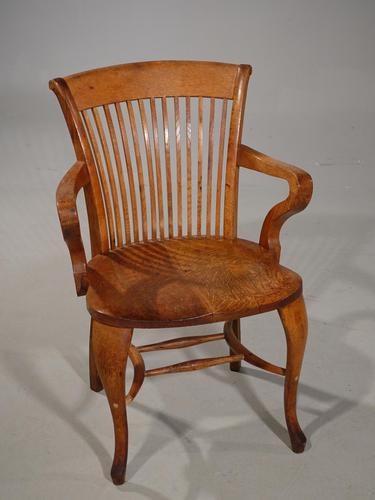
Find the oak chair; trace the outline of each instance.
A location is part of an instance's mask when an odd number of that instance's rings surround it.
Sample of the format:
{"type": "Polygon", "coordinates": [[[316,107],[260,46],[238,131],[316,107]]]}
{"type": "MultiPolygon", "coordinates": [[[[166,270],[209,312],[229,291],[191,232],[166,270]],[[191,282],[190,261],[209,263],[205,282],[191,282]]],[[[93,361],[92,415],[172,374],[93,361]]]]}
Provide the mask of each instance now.
{"type": "Polygon", "coordinates": [[[57,190],[57,207],[64,238],[69,248],[77,295],[85,295],[91,319],[89,354],[90,388],[95,391],[105,390],[113,418],[115,438],[115,450],[111,474],[114,484],[124,483],[127,459],[128,435],[126,406],[134,399],[146,377],[169,373],[190,371],[229,362],[231,370],[239,371],[242,360],[265,370],[285,377],[284,403],[286,420],[293,451],[299,453],[304,450],[306,439],[297,420],[296,407],[297,388],[307,335],[307,322],[302,290],[302,280],[297,274],[279,264],[281,227],[288,218],[306,207],[312,195],[312,179],[304,170],[279,162],[240,143],[250,66],[208,62],[182,61],[159,61],[128,64],[97,69],[52,80],[49,85],[59,100],[73,143],[77,160],[61,181],[57,190]],[[237,238],[237,204],[240,167],[283,179],[289,183],[289,196],[269,211],[262,226],[259,243],[237,238]],[[286,334],[287,348],[286,367],[279,367],[256,356],[241,343],[240,318],[277,309],[286,334]],[[223,339],[231,348],[228,356],[192,360],[168,366],[145,370],[142,352],[191,346],[223,339]],[[178,338],[136,347],[132,342],[133,328],[164,328],[204,324],[224,321],[223,333],[178,338]],[[79,224],[76,199],[81,188],[85,194],[91,243],[91,260],[87,261],[79,224]],[[128,356],[134,366],[134,378],[129,392],[125,395],[125,371],[128,356]]]}

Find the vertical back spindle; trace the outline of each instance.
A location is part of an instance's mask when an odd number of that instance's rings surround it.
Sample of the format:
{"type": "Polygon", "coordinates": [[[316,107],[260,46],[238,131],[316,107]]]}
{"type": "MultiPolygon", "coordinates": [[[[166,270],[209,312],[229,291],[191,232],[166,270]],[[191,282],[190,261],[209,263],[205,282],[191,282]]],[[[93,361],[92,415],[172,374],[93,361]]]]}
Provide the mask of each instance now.
{"type": "Polygon", "coordinates": [[[132,221],[133,225],[134,241],[137,242],[139,241],[139,233],[138,212],[136,200],[134,177],[133,172],[133,168],[130,155],[129,144],[123,115],[120,103],[115,103],[116,114],[118,119],[124,154],[128,177],[130,195],[132,210],[132,221]]]}
{"type": "Polygon", "coordinates": [[[131,242],[130,229],[129,212],[128,199],[126,191],[123,168],[120,155],[118,143],[115,130],[113,121],[109,105],[104,105],[104,110],[106,118],[110,136],[116,167],[122,203],[123,213],[125,232],[125,241],[127,244],[131,242]]]}
{"type": "Polygon", "coordinates": [[[93,108],[93,113],[95,122],[99,136],[102,149],[106,165],[110,188],[110,192],[112,196],[112,201],[114,213],[115,231],[116,232],[117,244],[116,246],[122,246],[123,241],[122,238],[122,227],[119,206],[116,184],[111,160],[108,145],[101,118],[99,112],[98,108],[93,108]]]}
{"type": "Polygon", "coordinates": [[[192,236],[192,170],[191,147],[192,138],[191,119],[191,107],[190,96],[186,96],[186,140],[187,162],[187,230],[188,236],[192,236]]]}
{"type": "Polygon", "coordinates": [[[182,184],[181,173],[181,140],[180,121],[179,98],[174,96],[175,123],[176,143],[176,159],[177,181],[177,200],[178,222],[178,236],[181,237],[182,235],[182,189],[181,182],[182,184]]]}
{"type": "Polygon", "coordinates": [[[220,128],[219,146],[218,163],[217,177],[216,196],[216,203],[215,226],[215,236],[219,238],[220,234],[221,208],[222,190],[223,170],[224,152],[224,147],[225,133],[227,117],[227,101],[228,100],[224,99],[222,105],[222,112],[220,128]]]}
{"type": "Polygon", "coordinates": [[[108,185],[106,178],[101,156],[98,145],[90,118],[87,110],[84,110],[82,113],[86,128],[88,133],[92,148],[94,156],[95,161],[97,168],[102,189],[107,220],[109,236],[109,240],[110,248],[115,248],[115,235],[113,221],[113,215],[109,192],[108,185]]]}
{"type": "Polygon", "coordinates": [[[211,218],[212,196],[212,173],[213,151],[213,136],[214,130],[215,108],[215,99],[211,97],[210,102],[209,130],[208,160],[207,167],[207,189],[206,212],[206,235],[209,236],[211,235],[211,218]]]}
{"type": "Polygon", "coordinates": [[[138,100],[138,104],[140,113],[143,132],[144,142],[146,153],[147,162],[148,170],[149,186],[150,198],[151,209],[152,231],[152,238],[156,239],[157,235],[156,224],[156,209],[155,190],[153,168],[150,141],[149,133],[146,114],[143,100],[138,100]]]}
{"type": "Polygon", "coordinates": [[[169,238],[173,238],[173,214],[172,193],[171,170],[170,152],[169,131],[169,125],[167,105],[166,97],[162,97],[162,110],[163,118],[164,134],[165,156],[165,167],[167,186],[167,192],[168,214],[168,220],[169,238]]]}
{"type": "Polygon", "coordinates": [[[162,180],[161,171],[160,152],[159,141],[158,126],[157,115],[156,111],[155,98],[151,98],[151,103],[150,101],[152,123],[154,148],[155,162],[156,175],[157,183],[158,205],[160,237],[163,240],[165,236],[164,225],[164,220],[163,197],[162,180]]]}
{"type": "Polygon", "coordinates": [[[142,231],[143,239],[145,242],[148,238],[147,208],[146,204],[145,191],[145,187],[141,156],[140,151],[138,135],[136,124],[135,116],[133,106],[131,101],[127,101],[127,107],[129,119],[133,141],[134,150],[136,161],[140,198],[141,204],[142,226],[142,231]]]}
{"type": "Polygon", "coordinates": [[[199,237],[201,235],[202,223],[202,173],[203,151],[203,100],[202,96],[199,96],[198,103],[198,157],[197,180],[197,233],[199,237]]]}

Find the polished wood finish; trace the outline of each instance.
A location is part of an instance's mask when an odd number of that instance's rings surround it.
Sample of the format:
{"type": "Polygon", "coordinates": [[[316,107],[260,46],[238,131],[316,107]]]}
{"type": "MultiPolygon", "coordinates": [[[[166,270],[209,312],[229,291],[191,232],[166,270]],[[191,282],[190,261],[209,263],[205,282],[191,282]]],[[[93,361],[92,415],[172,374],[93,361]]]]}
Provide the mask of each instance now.
{"type": "Polygon", "coordinates": [[[95,392],[99,392],[103,389],[103,385],[100,378],[97,367],[95,359],[93,344],[93,321],[91,318],[90,327],[89,352],[89,368],[90,388],[95,392]]]}
{"type": "Polygon", "coordinates": [[[147,377],[173,373],[192,371],[198,370],[230,362],[235,362],[244,359],[244,357],[241,353],[240,355],[234,355],[218,357],[207,358],[203,358],[191,360],[175,364],[152,369],[145,371],[145,376],[147,377]]]}
{"type": "Polygon", "coordinates": [[[268,213],[263,224],[260,237],[260,245],[273,251],[279,261],[281,248],[279,237],[281,228],[285,221],[293,215],[303,210],[309,204],[312,194],[312,180],[310,175],[300,168],[281,162],[252,149],[242,144],[239,149],[239,157],[238,162],[240,166],[260,172],[268,175],[286,180],[289,185],[289,193],[287,198],[273,207],[268,213]]]}
{"type": "Polygon", "coordinates": [[[236,79],[239,66],[235,64],[227,64],[215,62],[193,61],[151,61],[119,65],[87,71],[69,76],[64,79],[67,83],[74,97],[78,111],[105,104],[153,97],[174,96],[207,96],[231,99],[235,90],[236,79]]]}
{"type": "Polygon", "coordinates": [[[234,225],[237,200],[237,157],[247,85],[251,70],[250,66],[213,63],[166,63],[148,63],[96,70],[51,81],[50,85],[57,95],[70,121],[70,133],[75,136],[77,156],[85,161],[93,187],[96,212],[100,225],[97,235],[101,249],[98,253],[134,242],[198,235],[232,238],[237,233],[234,225]],[[168,69],[170,76],[161,93],[158,81],[152,79],[152,74],[159,75],[162,68],[168,69]],[[215,123],[215,109],[220,106],[222,110],[221,123],[215,123]],[[177,80],[185,75],[187,66],[191,69],[188,83],[177,80]],[[218,157],[217,176],[213,177],[213,158],[218,157]],[[182,110],[186,120],[181,119],[180,98],[185,100],[182,110]],[[138,85],[138,94],[129,93],[130,87],[138,85]],[[186,147],[182,150],[181,137],[186,136],[186,147]],[[186,181],[183,182],[182,165],[186,168],[186,181]],[[216,179],[216,196],[212,196],[213,183],[216,179]],[[219,141],[214,141],[214,135],[220,130],[219,141]],[[217,75],[214,80],[208,81],[209,75],[217,75]],[[229,102],[231,111],[227,125],[229,102]],[[144,76],[146,66],[148,70],[146,81],[144,76]],[[114,95],[109,99],[111,87],[114,95]],[[87,91],[92,95],[89,103],[87,91]],[[122,143],[123,154],[118,147],[122,143]],[[186,195],[186,206],[182,201],[186,195]],[[176,194],[172,187],[176,184],[176,194]],[[215,222],[211,219],[215,212],[215,222]],[[205,117],[206,107],[209,116],[205,117]],[[122,95],[118,93],[121,85],[122,95]],[[86,84],[87,92],[83,92],[86,84]]]}
{"type": "Polygon", "coordinates": [[[132,384],[126,397],[126,404],[130,404],[136,396],[140,389],[143,383],[145,376],[145,366],[144,361],[139,351],[135,346],[131,345],[129,349],[129,357],[133,365],[134,371],[134,375],[132,384]]]}
{"type": "Polygon", "coordinates": [[[138,346],[137,349],[139,353],[146,352],[150,352],[159,350],[178,349],[176,348],[188,347],[205,343],[224,339],[224,334],[220,333],[221,334],[213,334],[197,336],[192,336],[177,338],[155,343],[150,344],[146,345],[138,346]]]}
{"type": "Polygon", "coordinates": [[[106,393],[113,419],[115,438],[115,450],[111,473],[114,484],[123,484],[125,477],[125,473],[127,461],[128,445],[128,431],[127,416],[125,400],[125,376],[126,366],[132,334],[132,330],[128,329],[120,329],[101,324],[97,322],[93,322],[92,335],[92,342],[93,350],[97,371],[106,393]]]}
{"type": "Polygon", "coordinates": [[[293,451],[303,452],[306,439],[299,425],[296,412],[297,389],[307,334],[307,320],[302,294],[302,280],[297,274],[279,264],[281,227],[288,218],[306,207],[312,195],[312,178],[302,170],[273,159],[240,143],[250,66],[207,62],[181,61],[156,61],[107,67],[52,80],[49,85],[58,97],[72,139],[77,161],[65,175],[57,189],[57,207],[63,234],[70,253],[77,295],[86,295],[87,307],[92,319],[89,345],[90,387],[95,391],[105,390],[112,414],[115,434],[115,451],[111,475],[115,484],[124,483],[127,457],[128,437],[126,406],[136,397],[146,377],[169,373],[192,371],[228,362],[232,371],[240,371],[242,360],[260,368],[285,377],[285,415],[293,451]],[[289,186],[289,195],[269,211],[264,221],[258,244],[237,237],[237,209],[240,166],[285,180],[289,186]],[[288,343],[286,367],[279,367],[257,356],[242,344],[240,318],[278,309],[288,343]],[[189,347],[217,340],[225,340],[231,354],[214,358],[194,359],[147,370],[141,353],[189,347]],[[131,343],[134,328],[175,327],[211,323],[225,321],[223,333],[174,338],[137,347],[131,343]],[[76,203],[78,192],[84,190],[90,229],[91,258],[87,260],[81,236],[76,203]],[[133,365],[134,375],[129,391],[125,395],[125,371],[128,357],[133,365]]]}
{"type": "Polygon", "coordinates": [[[222,106],[222,114],[220,128],[219,152],[218,163],[217,183],[216,194],[216,204],[215,227],[215,236],[219,237],[221,233],[220,230],[221,206],[222,188],[223,177],[223,173],[224,165],[223,167],[224,157],[224,147],[225,131],[227,116],[227,100],[224,98],[222,106]]]}
{"type": "Polygon", "coordinates": [[[275,365],[264,360],[248,350],[245,346],[243,346],[238,337],[238,332],[234,331],[233,322],[227,322],[224,326],[224,332],[225,338],[227,342],[231,349],[231,353],[232,352],[244,355],[243,359],[249,363],[262,369],[279,375],[285,375],[285,369],[281,367],[275,365]]]}
{"type": "Polygon", "coordinates": [[[298,385],[307,337],[307,316],[303,297],[301,295],[297,300],[290,304],[279,309],[279,314],[284,327],[287,341],[287,363],[285,376],[284,399],[285,416],[290,437],[293,451],[297,453],[303,452],[306,444],[306,438],[298,422],[296,408],[298,385]]]}
{"type": "MultiPolygon", "coordinates": [[[[231,330],[236,340],[240,343],[241,343],[241,326],[240,319],[236,319],[231,322],[231,330]]],[[[235,372],[239,372],[241,368],[241,361],[230,362],[230,370],[235,372]]],[[[229,351],[231,355],[236,353],[235,352],[231,347],[229,351]]],[[[227,339],[226,337],[227,342],[229,343],[227,339]]]]}
{"type": "Polygon", "coordinates": [[[76,203],[77,193],[90,181],[84,162],[76,162],[65,175],[59,185],[57,190],[56,201],[63,237],[69,249],[76,289],[77,296],[86,294],[88,286],[86,270],[86,256],[81,234],[76,203]]]}
{"type": "Polygon", "coordinates": [[[179,239],[133,244],[95,257],[86,265],[90,285],[87,295],[87,308],[94,319],[110,325],[128,328],[155,328],[201,324],[230,320],[234,316],[238,318],[275,309],[292,301],[301,294],[302,281],[297,274],[276,263],[273,253],[254,243],[242,240],[196,238],[192,239],[179,239]]]}

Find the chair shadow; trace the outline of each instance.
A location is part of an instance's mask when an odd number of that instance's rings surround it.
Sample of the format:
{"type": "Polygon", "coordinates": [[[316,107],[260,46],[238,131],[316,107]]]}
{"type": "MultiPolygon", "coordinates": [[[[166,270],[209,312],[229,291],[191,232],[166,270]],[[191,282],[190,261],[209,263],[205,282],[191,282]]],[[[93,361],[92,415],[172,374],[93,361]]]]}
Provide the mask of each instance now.
{"type": "MultiPolygon", "coordinates": [[[[63,399],[49,387],[47,379],[38,370],[38,366],[32,359],[27,357],[3,356],[2,363],[17,384],[27,388],[34,399],[40,403],[51,413],[63,421],[88,444],[99,460],[104,475],[108,480],[112,457],[97,437],[80,418],[80,414],[89,403],[88,375],[87,371],[88,355],[83,353],[73,354],[66,349],[60,349],[61,355],[78,375],[87,385],[87,389],[74,409],[68,408],[63,399]]],[[[206,466],[210,461],[210,455],[205,458],[198,445],[185,437],[192,428],[190,423],[184,419],[169,416],[165,413],[135,401],[132,406],[137,410],[152,416],[172,431],[172,436],[160,436],[150,428],[149,436],[129,462],[128,471],[129,482],[119,488],[120,491],[138,493],[156,500],[169,500],[166,496],[152,489],[130,482],[137,470],[158,451],[176,437],[181,441],[189,461],[186,472],[189,487],[185,500],[196,500],[203,489],[215,494],[208,480],[203,485],[192,479],[195,471],[206,466]]],[[[366,291],[375,289],[375,279],[358,268],[353,262],[360,248],[359,242],[365,243],[366,239],[359,230],[359,217],[330,216],[329,223],[319,217],[315,222],[318,226],[321,238],[332,237],[332,227],[336,227],[341,238],[340,247],[346,251],[341,254],[334,241],[324,249],[329,253],[332,264],[339,273],[339,279],[366,291]]],[[[317,388],[303,382],[299,383],[299,393],[315,400],[332,404],[327,410],[317,411],[312,407],[306,410],[315,415],[314,420],[307,425],[304,430],[309,438],[320,428],[332,422],[353,408],[361,404],[361,400],[366,394],[374,372],[372,359],[341,341],[336,346],[336,356],[343,354],[356,360],[356,369],[362,371],[361,376],[364,383],[359,393],[352,399],[340,397],[324,389],[317,388]]],[[[210,371],[210,376],[237,389],[251,408],[258,416],[281,441],[289,446],[289,438],[285,427],[279,423],[259,398],[249,382],[250,376],[281,386],[284,378],[252,368],[243,367],[240,374],[232,374],[217,368],[210,371]],[[232,384],[235,377],[236,385],[232,384]]],[[[322,250],[315,244],[312,236],[306,243],[308,251],[299,262],[299,270],[303,276],[311,277],[310,295],[319,295],[331,284],[324,272],[317,272],[322,250]]],[[[335,321],[344,323],[347,330],[356,322],[364,318],[375,320],[375,312],[361,309],[337,316],[335,321]]],[[[294,230],[296,246],[290,253],[300,255],[297,242],[307,237],[301,225],[299,232],[294,230]]],[[[373,222],[373,218],[360,217],[360,223],[369,228],[373,222]]],[[[233,426],[236,432],[243,433],[243,424],[233,426]]],[[[207,354],[208,347],[201,346],[200,350],[201,354],[207,354]]],[[[223,431],[212,431],[213,436],[218,435],[219,441],[223,431]]],[[[168,393],[161,393],[162,400],[168,401],[168,393]]],[[[305,226],[310,223],[305,217],[305,226]]],[[[245,445],[251,448],[251,442],[245,445]]]]}
{"type": "MultiPolygon", "coordinates": [[[[265,403],[260,399],[255,391],[247,381],[241,380],[241,376],[251,377],[259,380],[263,380],[279,386],[282,391],[284,384],[284,378],[281,376],[251,368],[242,365],[240,372],[236,375],[236,383],[234,386],[248,404],[250,408],[259,418],[287,447],[291,448],[289,435],[286,426],[278,421],[267,408],[265,403]]],[[[315,419],[308,425],[302,426],[305,434],[308,439],[305,450],[306,452],[311,446],[311,437],[316,431],[345,413],[354,407],[361,404],[357,401],[341,397],[301,382],[299,384],[299,394],[310,397],[315,400],[321,402],[332,402],[334,405],[327,410],[317,411],[311,408],[301,407],[299,409],[317,415],[315,419]]],[[[231,383],[225,381],[226,375],[212,374],[209,375],[221,382],[231,383]]]]}
{"type": "MultiPolygon", "coordinates": [[[[245,435],[249,422],[228,426],[224,429],[206,431],[197,429],[188,421],[179,417],[169,415],[163,411],[157,410],[136,400],[132,405],[137,410],[157,420],[168,428],[171,432],[171,436],[163,436],[150,429],[148,437],[144,440],[137,452],[130,460],[128,467],[128,477],[131,481],[132,476],[173,439],[177,438],[185,451],[188,462],[185,472],[189,491],[184,495],[185,500],[196,500],[204,494],[214,498],[217,493],[217,489],[202,473],[200,483],[196,482],[197,471],[208,470],[218,452],[224,445],[217,444],[222,442],[223,434],[231,431],[240,436],[245,435]],[[195,439],[199,437],[209,438],[212,445],[210,451],[204,455],[195,439]],[[188,435],[191,430],[195,438],[188,435]]],[[[249,377],[267,381],[283,388],[283,377],[261,371],[255,368],[242,367],[240,373],[231,373],[221,367],[210,371],[209,376],[238,390],[251,409],[260,419],[286,446],[290,448],[289,436],[286,427],[278,422],[258,396],[249,383],[249,377]],[[237,382],[233,385],[233,376],[237,382]]],[[[304,427],[304,431],[309,438],[319,429],[338,418],[356,406],[361,405],[359,401],[340,397],[326,390],[322,390],[305,383],[299,383],[299,393],[320,402],[333,403],[328,410],[317,411],[309,408],[303,408],[306,412],[315,414],[316,418],[311,423],[304,427]]],[[[233,450],[251,450],[257,445],[251,442],[245,443],[243,441],[232,445],[233,450]]],[[[231,449],[231,444],[225,443],[225,452],[231,449]]],[[[124,491],[128,491],[127,484],[119,488],[124,491]]],[[[266,444],[262,451],[268,453],[266,444]]],[[[272,448],[271,453],[277,453],[276,448],[272,448]]],[[[281,447],[279,453],[285,452],[281,447]]]]}
{"type": "Polygon", "coordinates": [[[50,412],[67,424],[78,435],[88,444],[97,457],[101,465],[103,473],[107,479],[110,479],[109,471],[111,466],[112,460],[108,452],[97,437],[79,418],[79,413],[88,405],[90,394],[85,391],[76,409],[70,410],[59,397],[58,393],[53,392],[48,385],[46,380],[38,371],[37,365],[30,359],[23,355],[21,360],[11,355],[3,355],[2,364],[16,383],[23,387],[27,387],[30,394],[50,412]]]}

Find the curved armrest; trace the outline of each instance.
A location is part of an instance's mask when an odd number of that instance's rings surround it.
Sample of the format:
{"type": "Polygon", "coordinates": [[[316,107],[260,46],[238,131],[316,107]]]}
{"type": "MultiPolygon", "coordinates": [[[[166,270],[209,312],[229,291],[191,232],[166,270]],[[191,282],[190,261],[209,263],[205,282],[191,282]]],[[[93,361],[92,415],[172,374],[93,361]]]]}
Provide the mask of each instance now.
{"type": "Polygon", "coordinates": [[[85,295],[87,291],[88,285],[86,271],[86,257],[81,235],[76,202],[78,191],[89,183],[89,178],[85,163],[81,162],[76,162],[65,175],[58,186],[56,194],[56,202],[58,214],[64,239],[68,247],[72,264],[77,296],[85,295]]]}
{"type": "Polygon", "coordinates": [[[271,158],[242,144],[239,149],[238,162],[240,166],[286,180],[289,185],[289,194],[287,198],[273,207],[268,213],[263,223],[259,243],[264,247],[273,251],[279,260],[281,248],[279,238],[281,228],[284,222],[290,217],[306,208],[311,198],[313,189],[312,178],[308,173],[301,169],[271,158]]]}

